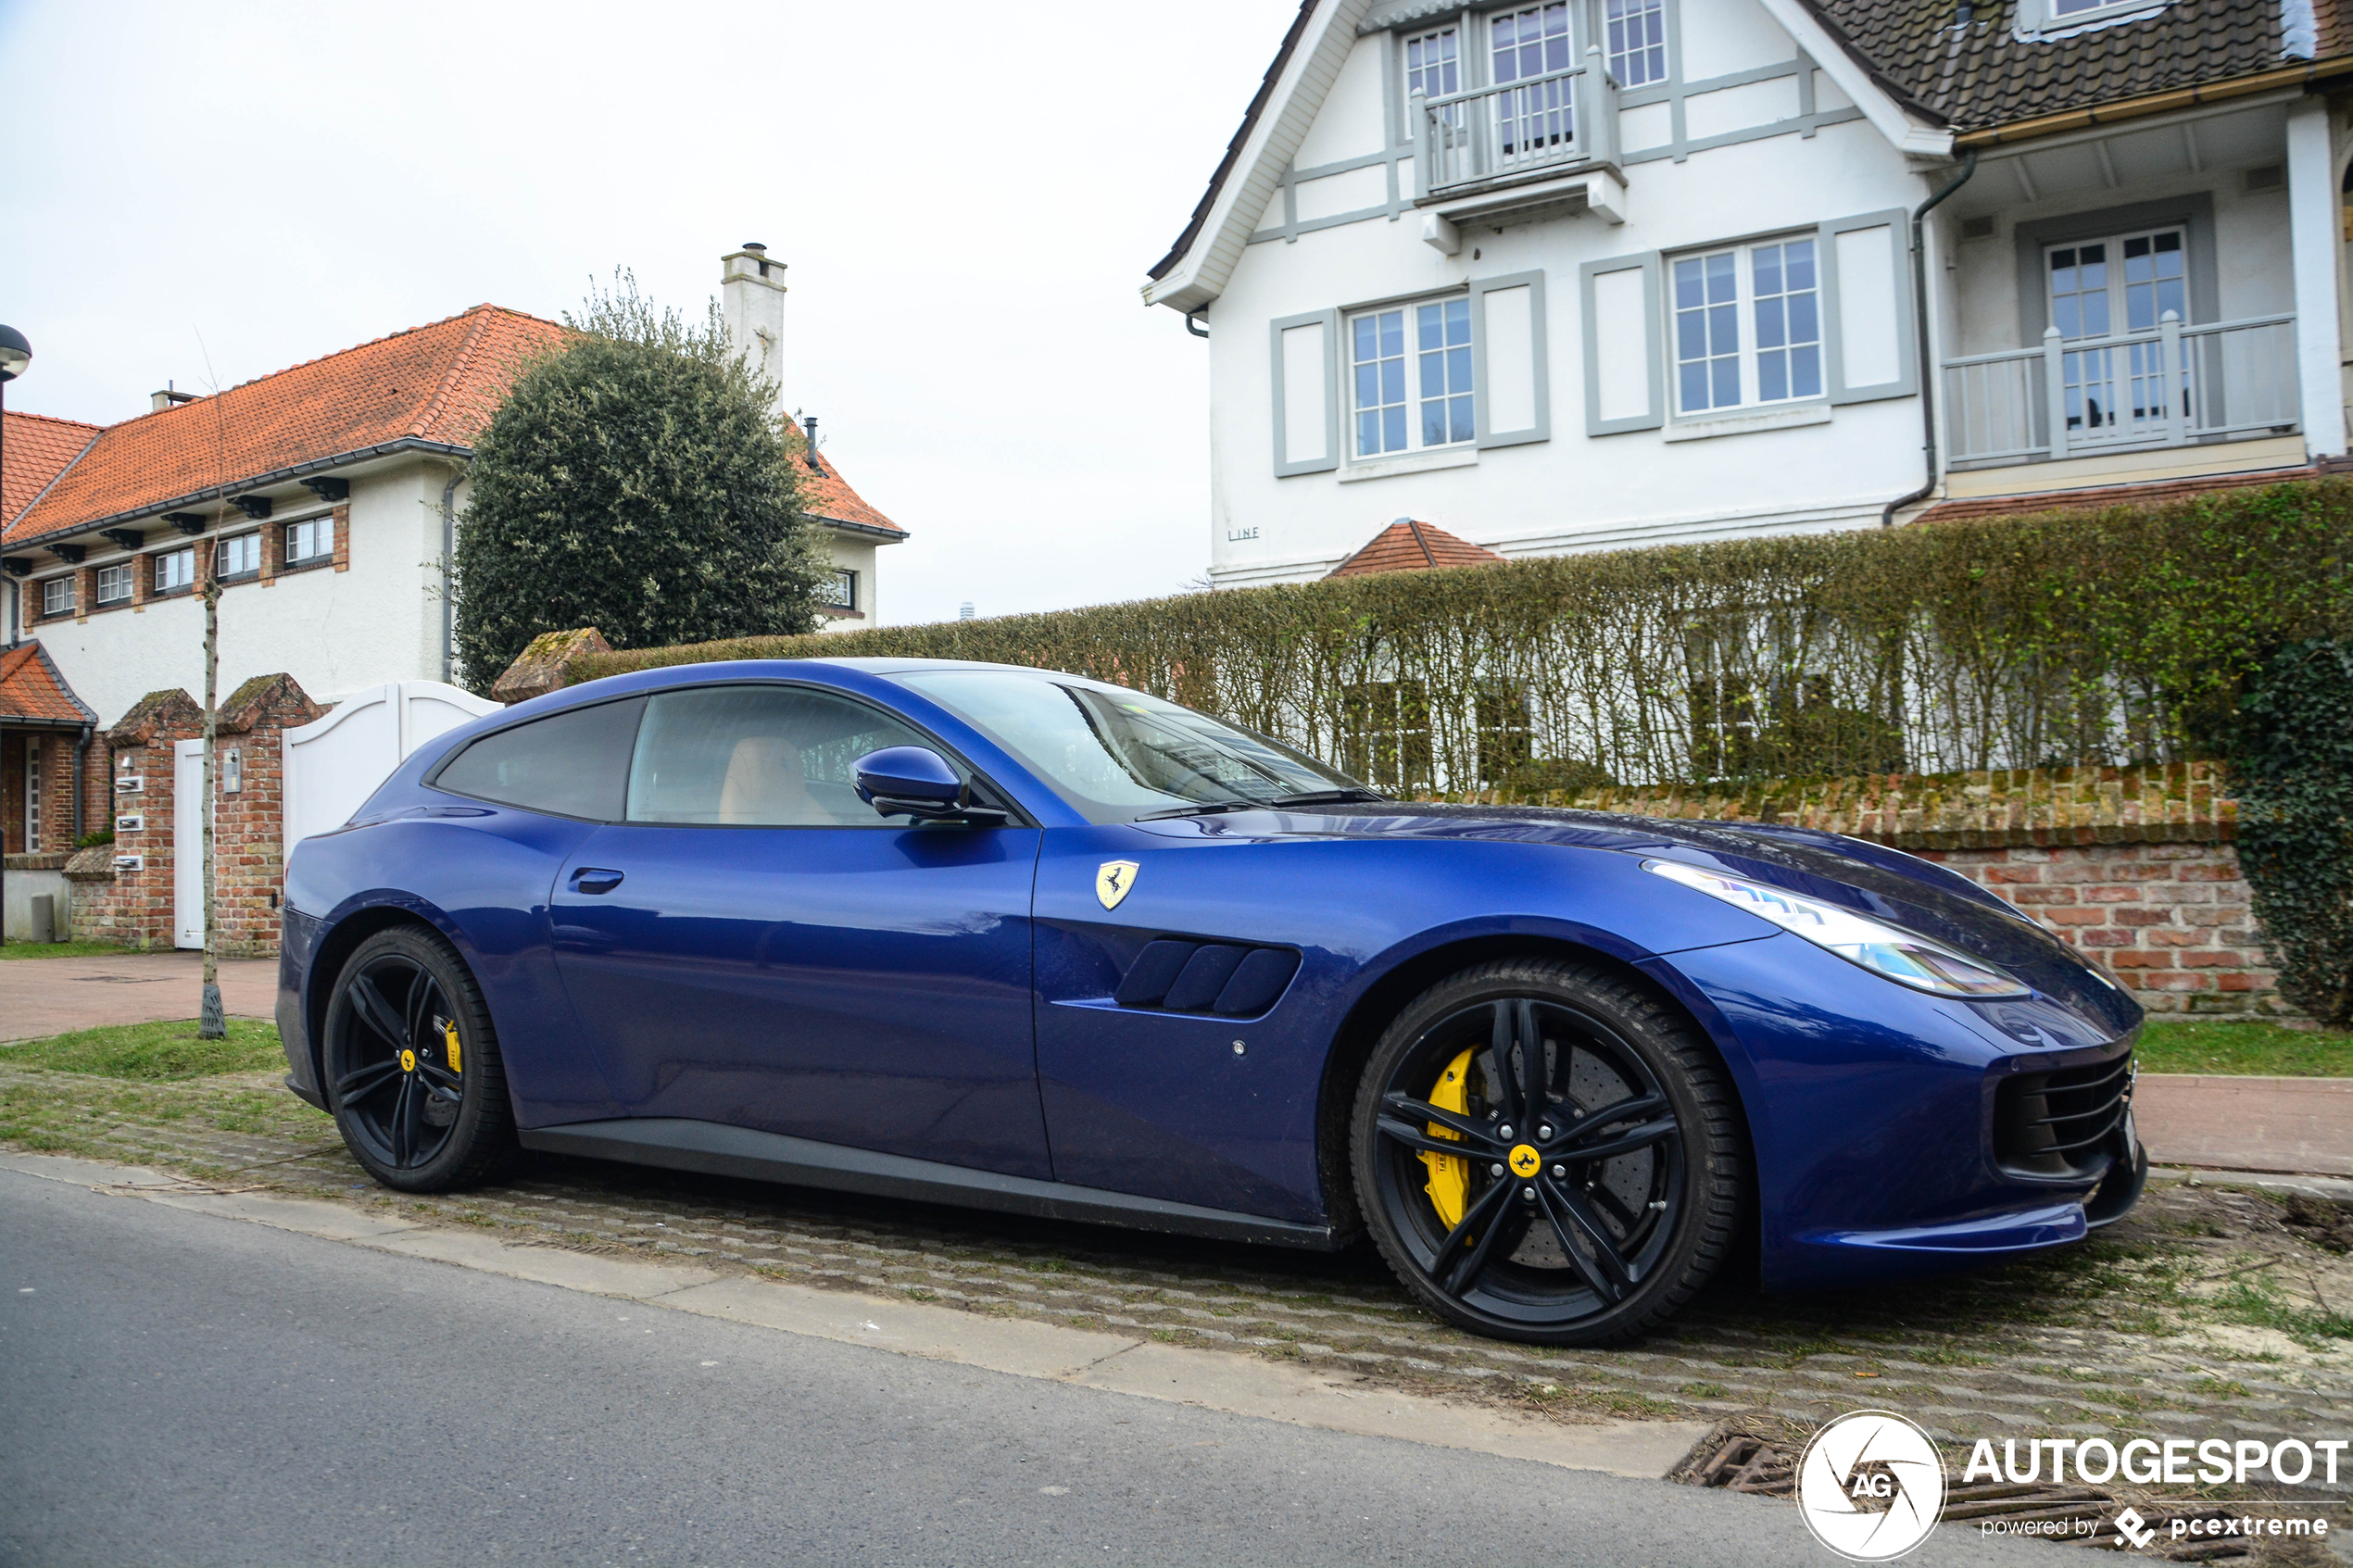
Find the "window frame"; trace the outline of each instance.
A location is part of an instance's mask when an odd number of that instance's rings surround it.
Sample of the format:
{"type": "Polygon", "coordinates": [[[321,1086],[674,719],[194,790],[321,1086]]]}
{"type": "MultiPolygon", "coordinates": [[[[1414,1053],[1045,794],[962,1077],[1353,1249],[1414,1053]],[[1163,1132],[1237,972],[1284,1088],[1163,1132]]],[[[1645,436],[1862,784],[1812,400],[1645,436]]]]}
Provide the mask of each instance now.
{"type": "Polygon", "coordinates": [[[841,586],[844,591],[840,596],[819,601],[823,608],[857,612],[859,608],[857,591],[860,573],[853,568],[836,566],[830,575],[831,580],[841,586]]]}
{"type": "Polygon", "coordinates": [[[2169,8],[2173,0],[2108,0],[2071,12],[2060,13],[2056,0],[2020,0],[2013,28],[2014,36],[2028,42],[2054,41],[2122,23],[2148,19],[2169,8]]]}
{"type": "MultiPolygon", "coordinates": [[[[523,719],[475,735],[434,764],[420,781],[422,785],[458,797],[554,818],[643,831],[868,831],[864,824],[774,824],[639,822],[627,818],[627,782],[643,732],[644,710],[655,696],[716,687],[765,686],[801,690],[839,698],[874,709],[920,735],[952,764],[962,766],[974,779],[975,802],[1005,810],[1007,827],[1036,828],[1040,824],[1017,798],[925,723],[857,693],[812,682],[737,678],[686,683],[644,690],[523,719]],[[467,794],[439,783],[442,774],[471,748],[492,737],[534,722],[618,702],[640,703],[639,723],[623,763],[622,816],[610,819],[583,818],[467,794]]],[[[875,826],[910,832],[908,825],[886,820],[877,813],[875,826]]],[[[960,831],[986,831],[977,825],[944,823],[960,831]]]]}
{"type": "Polygon", "coordinates": [[[79,608],[78,572],[69,571],[38,580],[38,585],[41,591],[40,606],[36,619],[43,620],[64,617],[75,614],[79,608]],[[65,588],[64,602],[61,607],[52,608],[48,602],[50,588],[60,584],[65,588]]]}
{"type": "Polygon", "coordinates": [[[94,568],[93,581],[94,608],[105,608],[133,602],[137,596],[137,578],[139,568],[137,557],[102,564],[94,568]],[[119,591],[110,596],[105,592],[107,574],[115,573],[119,591]]]}
{"type": "Polygon", "coordinates": [[[24,768],[23,785],[23,830],[26,854],[42,854],[43,810],[42,767],[43,754],[42,736],[28,735],[23,752],[24,768]]]}
{"type": "MultiPolygon", "coordinates": [[[[1484,401],[1480,332],[1476,291],[1466,285],[1440,292],[1343,308],[1339,312],[1342,350],[1349,356],[1338,389],[1347,406],[1339,411],[1344,464],[1351,466],[1388,462],[1434,453],[1476,450],[1480,444],[1484,401]],[[1356,406],[1357,370],[1361,363],[1381,363],[1387,356],[1369,362],[1355,359],[1356,324],[1392,313],[1402,316],[1400,358],[1403,360],[1402,410],[1407,445],[1369,454],[1359,451],[1359,418],[1365,411],[1356,406]],[[1465,340],[1460,345],[1442,342],[1437,352],[1451,377],[1453,355],[1461,352],[1470,378],[1470,389],[1462,395],[1444,388],[1433,399],[1422,383],[1425,357],[1431,352],[1419,347],[1420,314],[1424,308],[1446,307],[1459,301],[1464,306],[1465,340]],[[1449,404],[1459,395],[1470,401],[1469,434],[1433,445],[1421,440],[1427,404],[1433,401],[1449,404]]],[[[1385,402],[1377,406],[1383,410],[1393,406],[1385,402]]],[[[1446,410],[1451,431],[1453,410],[1446,410]]],[[[1448,326],[1441,315],[1441,332],[1448,326]]]]}
{"type": "MultiPolygon", "coordinates": [[[[1830,309],[1832,304],[1822,263],[1824,241],[1818,228],[1805,228],[1662,254],[1667,412],[1670,424],[1743,418],[1829,403],[1831,397],[1830,309]],[[1755,264],[1758,252],[1796,243],[1811,245],[1814,279],[1815,332],[1809,343],[1816,351],[1817,390],[1767,400],[1762,395],[1764,356],[1801,345],[1789,343],[1785,323],[1780,349],[1768,349],[1759,343],[1755,264]],[[1686,313],[1678,294],[1680,266],[1730,255],[1737,341],[1733,355],[1740,395],[1738,401],[1689,409],[1682,406],[1681,370],[1689,361],[1681,358],[1681,317],[1686,313]]],[[[1711,353],[1706,358],[1710,362],[1726,357],[1711,353]]],[[[1786,289],[1777,298],[1792,297],[1786,289]]]]}
{"type": "Polygon", "coordinates": [[[331,562],[333,557],[335,528],[332,510],[307,517],[285,520],[277,529],[280,570],[301,570],[331,562]],[[320,529],[323,525],[323,533],[314,532],[313,536],[324,539],[321,546],[310,553],[297,557],[291,553],[295,532],[298,528],[320,529]]]}
{"type": "Polygon", "coordinates": [[[215,572],[216,580],[225,583],[243,581],[259,577],[261,570],[263,550],[266,546],[261,529],[251,529],[233,533],[218,535],[214,537],[215,572]],[[233,570],[227,569],[224,557],[233,546],[248,544],[252,545],[253,565],[233,570]]]}
{"type": "Polygon", "coordinates": [[[150,582],[150,596],[154,597],[174,596],[195,591],[197,580],[195,545],[190,544],[174,548],[155,552],[146,558],[152,564],[150,582]],[[187,562],[187,579],[183,582],[166,583],[167,563],[182,560],[187,562]]]}

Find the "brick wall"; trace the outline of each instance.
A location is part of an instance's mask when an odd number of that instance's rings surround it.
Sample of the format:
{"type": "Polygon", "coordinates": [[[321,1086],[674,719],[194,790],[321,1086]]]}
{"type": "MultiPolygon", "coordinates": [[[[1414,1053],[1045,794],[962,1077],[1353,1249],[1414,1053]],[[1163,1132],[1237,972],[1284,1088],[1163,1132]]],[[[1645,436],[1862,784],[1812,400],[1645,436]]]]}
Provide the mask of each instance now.
{"type": "MultiPolygon", "coordinates": [[[[7,854],[49,854],[71,850],[73,839],[73,761],[78,735],[70,730],[11,731],[0,739],[0,847],[7,854]],[[28,844],[25,832],[26,747],[37,742],[41,749],[42,803],[40,843],[28,844]]],[[[84,833],[98,832],[110,825],[104,785],[104,744],[94,739],[84,759],[84,833]]]]}
{"type": "MultiPolygon", "coordinates": [[[[106,736],[110,766],[118,777],[138,777],[140,791],[117,795],[116,811],[143,818],[139,833],[120,834],[109,850],[86,852],[68,873],[74,878],[73,934],[77,939],[107,941],[138,947],[170,947],[177,932],[175,869],[177,858],[176,744],[203,734],[202,710],[182,691],[165,691],[145,698],[106,736]],[[137,857],[136,869],[115,866],[120,857],[137,857]]],[[[222,704],[216,732],[215,912],[221,953],[270,955],[277,949],[283,882],[283,734],[324,713],[288,674],[249,680],[222,704]]]]}
{"type": "Polygon", "coordinates": [[[2287,1013],[2275,992],[2276,976],[2249,912],[2250,895],[2233,846],[2222,841],[1915,851],[1974,880],[2025,910],[2107,967],[2151,1013],[2287,1013]]]}

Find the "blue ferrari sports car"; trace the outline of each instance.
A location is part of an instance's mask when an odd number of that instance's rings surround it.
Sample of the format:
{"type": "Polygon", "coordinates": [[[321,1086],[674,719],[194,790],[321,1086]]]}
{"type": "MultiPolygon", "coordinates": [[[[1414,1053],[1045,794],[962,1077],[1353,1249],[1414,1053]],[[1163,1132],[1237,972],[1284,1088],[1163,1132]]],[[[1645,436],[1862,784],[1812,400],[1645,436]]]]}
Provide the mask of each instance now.
{"type": "Polygon", "coordinates": [[[1406,1286],[1435,1313],[1471,1331],[1549,1345],[1623,1340],[1661,1321],[1748,1245],[1768,1288],[1822,1287],[1963,1267],[2074,1241],[2132,1206],[2147,1173],[2129,1110],[2138,1006],[2070,948],[1974,884],[1913,856],[1817,832],[1552,809],[1394,801],[1278,743],[1135,690],[1041,670],[911,659],[695,664],[592,682],[480,719],[412,754],[346,827],[300,842],[287,869],[279,1018],[295,1093],[332,1112],[356,1158],[384,1185],[422,1193],[492,1179],[526,1148],[1259,1243],[1331,1249],[1366,1232],[1406,1286]]]}

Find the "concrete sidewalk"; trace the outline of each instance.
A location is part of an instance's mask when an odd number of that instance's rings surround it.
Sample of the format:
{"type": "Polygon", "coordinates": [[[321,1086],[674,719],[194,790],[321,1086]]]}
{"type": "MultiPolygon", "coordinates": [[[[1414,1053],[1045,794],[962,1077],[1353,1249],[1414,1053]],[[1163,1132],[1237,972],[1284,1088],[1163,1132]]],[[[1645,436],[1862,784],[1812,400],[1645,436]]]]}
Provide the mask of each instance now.
{"type": "MultiPolygon", "coordinates": [[[[202,954],[192,950],[87,957],[0,960],[0,1043],[32,1039],[91,1027],[196,1018],[201,1009],[202,954]]],[[[224,1010],[231,1016],[267,1018],[274,1014],[278,961],[274,957],[220,960],[219,976],[224,1010]]]]}

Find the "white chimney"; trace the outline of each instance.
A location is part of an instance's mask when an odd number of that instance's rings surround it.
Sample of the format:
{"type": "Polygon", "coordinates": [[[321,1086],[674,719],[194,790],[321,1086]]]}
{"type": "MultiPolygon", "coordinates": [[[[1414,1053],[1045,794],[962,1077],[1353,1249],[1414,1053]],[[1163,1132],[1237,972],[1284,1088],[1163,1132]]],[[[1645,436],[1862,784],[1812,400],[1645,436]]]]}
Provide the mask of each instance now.
{"type": "Polygon", "coordinates": [[[783,281],[786,264],[767,258],[765,245],[747,242],[740,249],[723,257],[722,307],[728,336],[736,352],[755,371],[765,375],[775,385],[778,412],[784,410],[782,334],[786,286],[783,281]]]}

